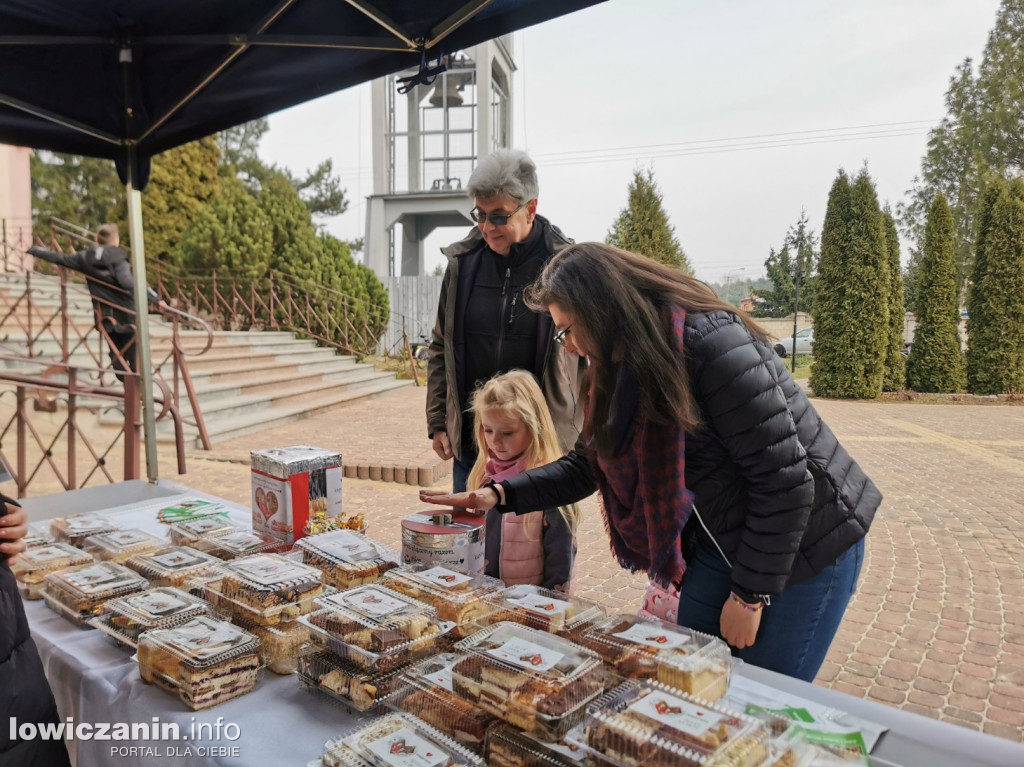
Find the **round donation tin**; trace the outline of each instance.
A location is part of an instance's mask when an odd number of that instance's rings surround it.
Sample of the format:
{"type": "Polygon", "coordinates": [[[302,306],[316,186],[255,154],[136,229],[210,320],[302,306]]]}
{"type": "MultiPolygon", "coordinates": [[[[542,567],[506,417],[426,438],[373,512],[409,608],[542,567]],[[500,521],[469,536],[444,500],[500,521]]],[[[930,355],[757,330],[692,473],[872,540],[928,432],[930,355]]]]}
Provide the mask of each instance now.
{"type": "Polygon", "coordinates": [[[402,557],[404,563],[418,561],[439,565],[453,566],[471,575],[480,574],[484,569],[484,517],[453,510],[442,513],[419,513],[410,515],[402,520],[402,557]]]}

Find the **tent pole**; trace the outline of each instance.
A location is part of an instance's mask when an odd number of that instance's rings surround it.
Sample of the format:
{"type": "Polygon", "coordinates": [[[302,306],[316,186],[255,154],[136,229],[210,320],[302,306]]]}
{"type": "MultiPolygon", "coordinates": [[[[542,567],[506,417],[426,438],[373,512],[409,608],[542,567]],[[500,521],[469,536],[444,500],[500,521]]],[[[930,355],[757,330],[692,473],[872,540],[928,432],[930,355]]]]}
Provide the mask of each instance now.
{"type": "Polygon", "coordinates": [[[143,424],[147,477],[151,483],[156,483],[159,478],[159,471],[156,448],[155,419],[148,307],[147,282],[143,237],[141,193],[137,187],[138,163],[134,150],[129,150],[127,181],[126,187],[129,230],[130,234],[132,269],[134,280],[134,298],[136,309],[136,346],[143,410],[143,424]]]}

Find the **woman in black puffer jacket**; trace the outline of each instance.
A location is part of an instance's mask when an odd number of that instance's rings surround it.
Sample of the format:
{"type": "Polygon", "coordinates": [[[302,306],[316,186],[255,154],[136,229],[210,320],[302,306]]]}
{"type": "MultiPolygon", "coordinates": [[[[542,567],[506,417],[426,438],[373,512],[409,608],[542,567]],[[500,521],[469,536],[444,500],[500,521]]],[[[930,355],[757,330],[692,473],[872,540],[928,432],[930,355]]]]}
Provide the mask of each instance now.
{"type": "Polygon", "coordinates": [[[24,550],[25,516],[12,500],[0,495],[0,556],[0,725],[0,767],[63,767],[71,765],[63,740],[11,740],[9,723],[15,718],[20,723],[55,723],[60,721],[52,693],[44,674],[41,661],[31,637],[24,609],[15,579],[8,565],[8,559],[24,550]]]}
{"type": "Polygon", "coordinates": [[[584,431],[574,451],[557,462],[469,494],[420,493],[423,500],[481,509],[497,506],[502,511],[545,507],[578,500],[599,488],[614,555],[625,568],[646,572],[656,583],[680,585],[679,624],[723,637],[747,662],[812,681],[828,650],[859,577],[866,534],[882,495],[827,428],[773,351],[764,332],[746,316],[718,298],[707,286],[653,260],[600,244],[586,243],[563,248],[549,263],[534,286],[532,301],[551,313],[562,343],[589,359],[584,431]]]}

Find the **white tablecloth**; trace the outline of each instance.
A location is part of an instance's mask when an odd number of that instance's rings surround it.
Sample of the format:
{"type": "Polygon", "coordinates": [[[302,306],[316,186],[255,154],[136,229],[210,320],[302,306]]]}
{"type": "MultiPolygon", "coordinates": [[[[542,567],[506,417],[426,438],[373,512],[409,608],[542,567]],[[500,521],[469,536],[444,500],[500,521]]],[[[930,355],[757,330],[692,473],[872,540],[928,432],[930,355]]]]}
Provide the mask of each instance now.
{"type": "MultiPolygon", "coordinates": [[[[302,689],[294,676],[280,676],[267,672],[253,692],[199,712],[191,712],[177,696],[141,681],[130,650],[118,647],[99,630],[81,630],[48,609],[42,601],[26,602],[26,611],[62,716],[87,724],[146,722],[177,723],[181,736],[188,736],[194,725],[238,725],[238,740],[204,737],[197,741],[72,741],[69,746],[78,767],[165,767],[169,765],[243,767],[303,767],[322,752],[323,743],[357,723],[354,717],[302,689]],[[141,749],[127,756],[110,748],[141,749]],[[213,753],[201,751],[213,747],[237,750],[213,753]]],[[[1024,767],[1024,746],[1019,744],[860,699],[742,664],[736,672],[773,687],[889,727],[872,754],[910,767],[1024,767]]],[[[166,531],[155,519],[156,511],[186,497],[202,497],[223,502],[233,518],[248,525],[250,510],[167,482],[161,485],[179,494],[156,499],[147,491],[140,494],[137,482],[88,491],[78,491],[26,501],[31,519],[77,510],[76,493],[83,493],[88,509],[110,512],[125,526],[136,526],[162,534],[166,531]]]]}

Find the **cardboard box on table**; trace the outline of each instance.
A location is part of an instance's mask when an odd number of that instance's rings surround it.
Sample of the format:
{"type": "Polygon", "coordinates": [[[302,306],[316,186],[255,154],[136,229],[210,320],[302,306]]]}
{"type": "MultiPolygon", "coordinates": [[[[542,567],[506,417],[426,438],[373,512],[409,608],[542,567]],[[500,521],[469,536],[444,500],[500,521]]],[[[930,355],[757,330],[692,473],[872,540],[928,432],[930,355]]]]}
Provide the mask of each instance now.
{"type": "Polygon", "coordinates": [[[252,522],[254,530],[262,531],[290,545],[303,536],[303,530],[314,512],[323,511],[330,517],[340,515],[342,511],[342,457],[340,453],[310,446],[299,445],[251,452],[252,502],[252,522]]]}

